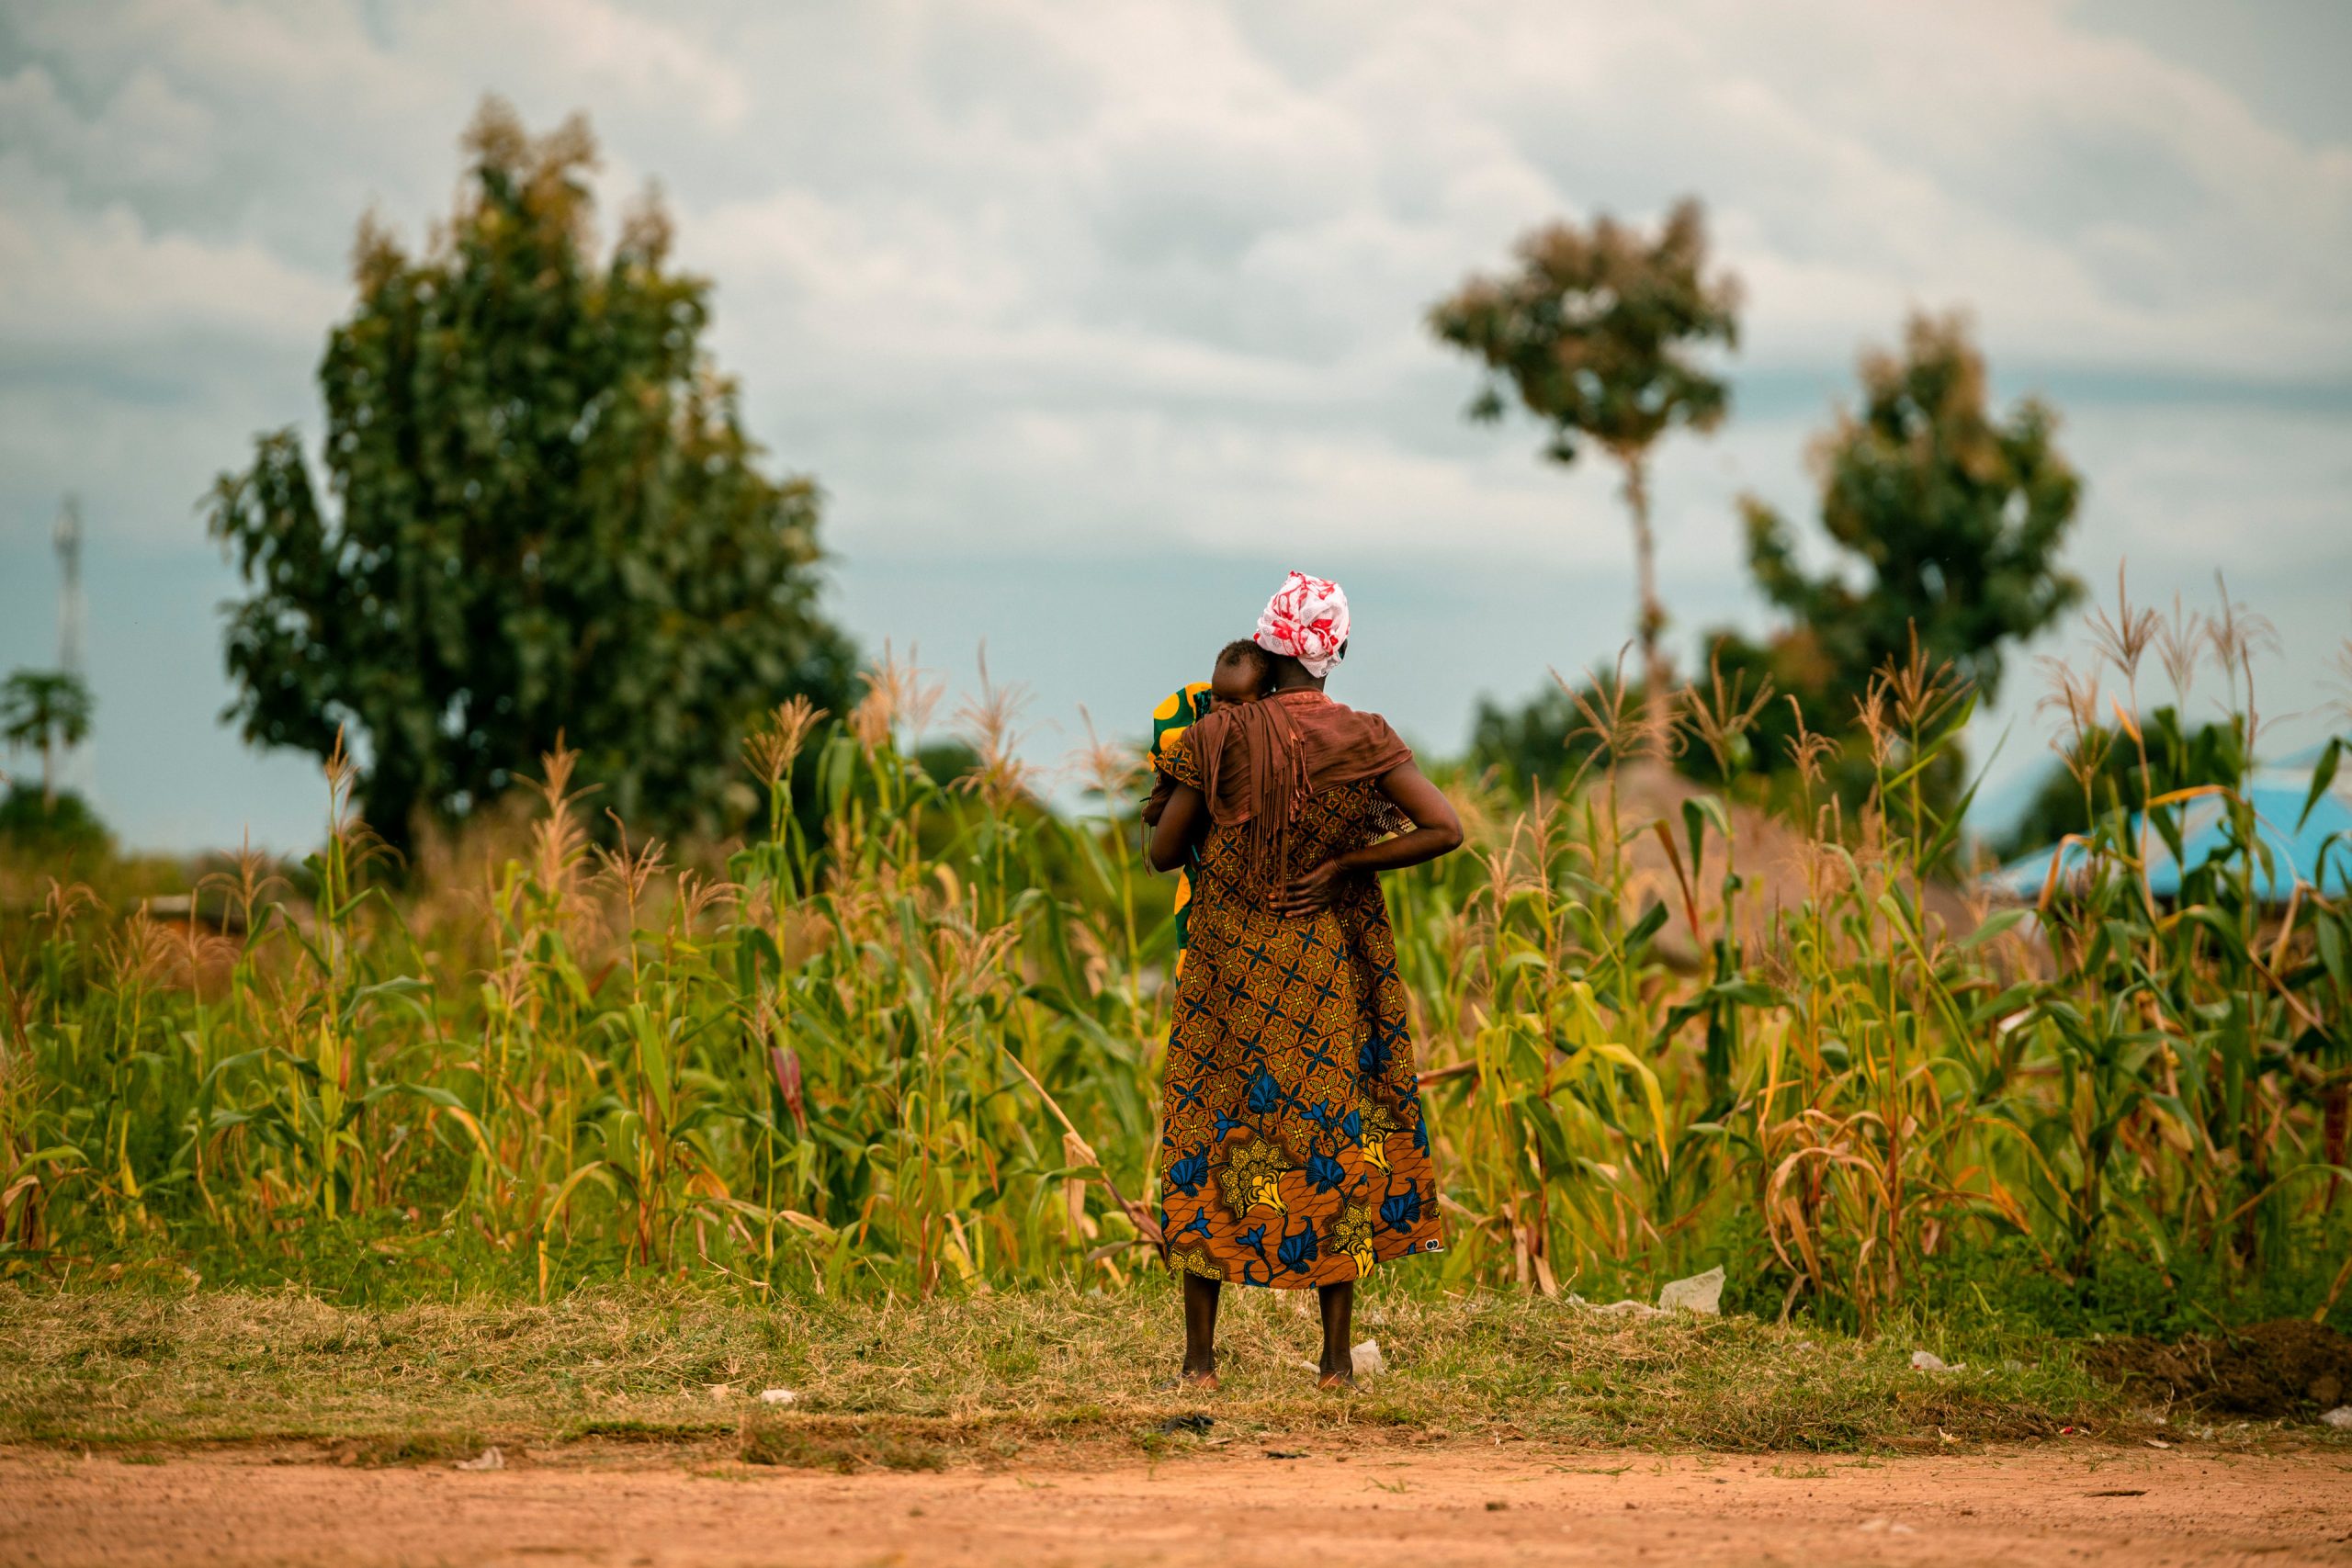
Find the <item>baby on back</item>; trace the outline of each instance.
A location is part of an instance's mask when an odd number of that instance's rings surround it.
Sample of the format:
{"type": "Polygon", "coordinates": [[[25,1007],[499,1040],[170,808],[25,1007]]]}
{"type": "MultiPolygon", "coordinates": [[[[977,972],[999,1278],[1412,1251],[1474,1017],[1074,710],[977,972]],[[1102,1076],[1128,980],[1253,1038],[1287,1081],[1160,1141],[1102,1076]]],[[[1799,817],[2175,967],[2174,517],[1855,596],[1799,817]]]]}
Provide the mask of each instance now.
{"type": "Polygon", "coordinates": [[[1227,643],[1217,653],[1208,682],[1189,684],[1161,705],[1169,716],[1179,721],[1171,725],[1157,715],[1151,754],[1155,776],[1154,786],[1142,809],[1142,819],[1147,827],[1157,826],[1176,784],[1162,764],[1187,728],[1216,707],[1259,701],[1269,693],[1272,676],[1272,656],[1246,637],[1227,643]]]}
{"type": "Polygon", "coordinates": [[[1248,638],[1232,641],[1220,649],[1214,665],[1209,688],[1215,705],[1240,704],[1258,701],[1270,692],[1272,676],[1272,656],[1248,638]]]}

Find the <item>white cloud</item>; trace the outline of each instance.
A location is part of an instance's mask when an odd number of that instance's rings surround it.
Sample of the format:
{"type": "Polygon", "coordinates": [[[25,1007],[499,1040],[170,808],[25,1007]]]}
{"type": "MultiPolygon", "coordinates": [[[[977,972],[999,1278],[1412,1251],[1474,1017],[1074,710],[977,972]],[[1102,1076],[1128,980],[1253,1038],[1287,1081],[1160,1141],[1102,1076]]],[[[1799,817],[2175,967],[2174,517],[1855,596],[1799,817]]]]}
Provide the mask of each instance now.
{"type": "Polygon", "coordinates": [[[183,96],[153,64],[134,68],[101,115],[87,118],[76,112],[48,69],[30,63],[0,83],[0,142],[44,168],[85,183],[106,183],[120,188],[159,190],[201,176],[211,154],[218,121],[205,107],[183,96]]]}
{"type": "Polygon", "coordinates": [[[0,294],[0,339],[17,354],[85,353],[131,365],[149,364],[194,342],[266,351],[317,340],[346,292],[336,284],[294,266],[254,241],[212,242],[179,231],[153,231],[130,203],[115,200],[95,209],[73,208],[58,186],[9,157],[0,159],[0,186],[10,197],[0,209],[0,275],[11,282],[0,294]]]}
{"type": "MultiPolygon", "coordinates": [[[[716,50],[657,20],[598,0],[517,0],[506,39],[517,48],[545,52],[534,74],[557,76],[594,86],[613,86],[634,97],[668,102],[714,132],[725,134],[741,127],[754,92],[741,68],[716,50]]],[[[442,31],[437,42],[453,51],[474,52],[481,45],[473,32],[486,18],[476,9],[446,11],[442,19],[458,24],[442,31]]]]}
{"type": "MultiPolygon", "coordinates": [[[[832,496],[831,540],[849,563],[997,550],[1068,559],[1164,549],[1413,562],[1439,543],[1471,571],[1521,567],[1599,583],[1566,663],[1614,647],[1624,533],[1610,474],[1545,468],[1524,425],[1464,427],[1472,369],[1427,341],[1426,304],[1548,216],[1654,212],[1686,191],[1707,200],[1719,249],[1747,286],[1742,369],[1841,388],[1859,344],[1890,340],[1911,306],[1971,306],[1997,367],[2016,378],[2344,389],[2352,365],[2352,147],[2303,141],[2210,77],[2086,23],[2063,0],[1889,6],[1873,0],[1661,0],[1646,5],[1525,1],[882,0],[845,7],[600,0],[112,0],[12,11],[0,34],[0,406],[10,412],[0,548],[24,546],[60,489],[93,491],[94,525],[125,542],[201,550],[187,506],[256,427],[315,416],[308,367],[346,295],[342,274],[354,223],[370,207],[413,237],[448,205],[458,133],[483,90],[506,93],[537,126],[585,108],[600,131],[614,200],[658,176],[676,210],[682,259],[717,279],[715,345],[781,462],[815,471],[832,496]]],[[[2346,571],[2341,400],[2285,421],[2120,405],[2069,426],[2101,521],[2085,529],[2086,573],[2108,570],[2126,512],[2135,570],[2200,579],[2222,539],[2244,560],[2346,571]]],[[[1677,437],[1658,476],[1668,580],[1692,626],[1740,598],[1730,497],[1750,484],[1803,511],[1802,439],[1826,411],[1781,400],[1706,443],[1677,437]]]]}

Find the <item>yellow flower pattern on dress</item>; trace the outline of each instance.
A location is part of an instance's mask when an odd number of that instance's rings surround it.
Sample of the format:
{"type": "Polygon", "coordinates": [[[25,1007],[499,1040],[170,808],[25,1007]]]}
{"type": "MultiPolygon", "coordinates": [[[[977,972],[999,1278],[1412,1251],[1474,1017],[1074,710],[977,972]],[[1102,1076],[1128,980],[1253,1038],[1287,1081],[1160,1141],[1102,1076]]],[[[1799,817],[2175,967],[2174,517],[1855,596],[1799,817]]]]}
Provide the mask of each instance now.
{"type": "Polygon", "coordinates": [[[1365,1162],[1385,1172],[1391,1170],[1386,1152],[1386,1140],[1390,1134],[1399,1130],[1394,1118],[1375,1101],[1365,1101],[1359,1108],[1362,1129],[1362,1156],[1365,1162]]]}
{"type": "Polygon", "coordinates": [[[1331,1232],[1332,1248],[1354,1260],[1359,1276],[1371,1273],[1377,1263],[1373,1243],[1373,1223],[1368,1210],[1361,1204],[1348,1207],[1331,1232]]]}
{"type": "Polygon", "coordinates": [[[1245,1215],[1250,1211],[1262,1206],[1286,1215],[1287,1208],[1281,1194],[1280,1179],[1285,1169],[1292,1168],[1277,1149],[1261,1143],[1254,1142],[1234,1153],[1217,1180],[1228,1209],[1238,1215],[1245,1215]]]}

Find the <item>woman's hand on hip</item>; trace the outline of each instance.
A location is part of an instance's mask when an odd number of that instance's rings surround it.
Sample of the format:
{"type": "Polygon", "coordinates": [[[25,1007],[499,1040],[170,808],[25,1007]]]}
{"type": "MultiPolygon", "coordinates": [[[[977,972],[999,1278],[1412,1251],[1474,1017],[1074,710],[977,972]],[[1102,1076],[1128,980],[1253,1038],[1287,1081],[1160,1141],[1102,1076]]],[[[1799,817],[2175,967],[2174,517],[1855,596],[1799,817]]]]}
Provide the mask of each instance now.
{"type": "Polygon", "coordinates": [[[1284,917],[1302,917],[1315,915],[1329,906],[1346,870],[1338,859],[1325,862],[1287,884],[1277,897],[1274,905],[1276,913],[1284,917]]]}
{"type": "Polygon", "coordinates": [[[1272,902],[1275,913],[1286,917],[1309,916],[1330,906],[1345,876],[1369,874],[1424,863],[1459,847],[1464,836],[1457,813],[1443,795],[1408,761],[1380,778],[1379,787],[1415,824],[1413,830],[1350,852],[1328,861],[1285,886],[1272,902]]]}

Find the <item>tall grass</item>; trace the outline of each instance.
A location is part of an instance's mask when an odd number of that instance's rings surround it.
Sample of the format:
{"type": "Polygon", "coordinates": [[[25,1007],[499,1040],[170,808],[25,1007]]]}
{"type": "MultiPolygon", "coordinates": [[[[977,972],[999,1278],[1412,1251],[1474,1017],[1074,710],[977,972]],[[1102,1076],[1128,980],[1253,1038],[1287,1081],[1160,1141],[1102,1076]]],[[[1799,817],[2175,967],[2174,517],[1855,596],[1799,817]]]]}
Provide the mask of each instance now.
{"type": "MultiPolygon", "coordinates": [[[[349,765],[328,766],[329,828],[292,888],[252,854],[202,889],[220,922],[172,924],[56,884],[0,923],[0,1269],[56,1274],[134,1260],[300,1260],[325,1237],[411,1261],[462,1239],[548,1292],[597,1270],[725,1278],[758,1292],[968,1292],[1057,1280],[1119,1290],[1151,1266],[1157,1090],[1173,940],[1165,887],[1144,874],[1127,812],[1135,766],[1111,747],[1084,755],[1098,813],[1046,811],[1019,757],[1019,698],[990,685],[958,716],[977,762],[950,781],[926,771],[913,748],[939,690],[888,661],[847,716],[787,704],[744,747],[768,806],[765,831],[729,854],[685,857],[591,815],[563,749],[543,758],[530,818],[428,850],[397,880],[349,806],[349,765]]],[[[2150,825],[2175,844],[2192,793],[2224,802],[2229,849],[2192,870],[2179,900],[2149,894],[2144,835],[2091,797],[2090,866],[2023,910],[1964,907],[1942,885],[1961,829],[1921,785],[1971,716],[1970,694],[1917,660],[1883,674],[1851,742],[1801,738],[1781,829],[1757,807],[1663,782],[1637,712],[1592,710],[1598,765],[1557,798],[1458,780],[1472,849],[1388,883],[1444,1188],[1450,1250],[1424,1266],[1434,1281],[1599,1294],[1724,1261],[1751,1303],[1869,1326],[1917,1296],[1939,1264],[1990,1247],[2064,1286],[2125,1265],[2165,1280],[2259,1280],[2312,1247],[2338,1247],[2352,1038],[2352,908],[2305,887],[2282,909],[2254,897],[2261,849],[2242,781],[2155,800],[2150,825]],[[1831,797],[1823,762],[1838,743],[1867,751],[1875,784],[1861,801],[1831,797]]],[[[2252,731],[2251,625],[2241,611],[2162,623],[2119,604],[2097,671],[2061,679],[2059,702],[2087,735],[2104,705],[2129,717],[2151,649],[2180,688],[2217,676],[2252,731]]],[[[1675,718],[1682,743],[1732,749],[1770,694],[1684,693],[1675,718]]],[[[2345,1271],[2307,1307],[2336,1305],[2345,1271]]]]}

